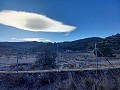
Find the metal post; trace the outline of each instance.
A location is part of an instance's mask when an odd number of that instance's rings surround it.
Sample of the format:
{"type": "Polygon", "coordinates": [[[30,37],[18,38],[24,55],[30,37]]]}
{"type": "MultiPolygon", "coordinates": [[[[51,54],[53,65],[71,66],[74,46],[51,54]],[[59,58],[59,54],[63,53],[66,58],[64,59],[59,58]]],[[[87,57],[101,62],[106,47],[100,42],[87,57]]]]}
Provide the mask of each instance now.
{"type": "Polygon", "coordinates": [[[92,90],[95,90],[95,84],[92,85],[92,90]]]}
{"type": "Polygon", "coordinates": [[[96,62],[96,67],[98,70],[98,58],[97,53],[96,42],[95,44],[95,50],[96,62]]]}
{"type": "Polygon", "coordinates": [[[17,74],[18,72],[18,60],[19,56],[18,55],[18,48],[17,51],[17,74]]]}
{"type": "Polygon", "coordinates": [[[58,67],[58,72],[59,70],[59,59],[58,48],[58,43],[57,45],[57,55],[58,67]]]}

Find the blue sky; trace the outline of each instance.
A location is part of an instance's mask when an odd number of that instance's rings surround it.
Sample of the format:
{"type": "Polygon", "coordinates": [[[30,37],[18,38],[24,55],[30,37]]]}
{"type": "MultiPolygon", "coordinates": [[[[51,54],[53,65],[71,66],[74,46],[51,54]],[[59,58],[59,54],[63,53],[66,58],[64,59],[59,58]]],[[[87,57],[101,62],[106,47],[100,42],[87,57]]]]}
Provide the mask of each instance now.
{"type": "Polygon", "coordinates": [[[0,11],[7,10],[21,11],[31,13],[36,13],[42,15],[44,15],[49,18],[63,23],[63,24],[76,27],[77,28],[70,32],[42,32],[40,31],[38,32],[23,30],[19,28],[12,27],[8,25],[5,25],[0,23],[0,41],[21,41],[26,38],[26,39],[31,38],[41,38],[43,40],[55,42],[64,41],[71,41],[84,38],[91,37],[104,37],[118,33],[120,33],[120,0],[0,0],[0,11]]]}

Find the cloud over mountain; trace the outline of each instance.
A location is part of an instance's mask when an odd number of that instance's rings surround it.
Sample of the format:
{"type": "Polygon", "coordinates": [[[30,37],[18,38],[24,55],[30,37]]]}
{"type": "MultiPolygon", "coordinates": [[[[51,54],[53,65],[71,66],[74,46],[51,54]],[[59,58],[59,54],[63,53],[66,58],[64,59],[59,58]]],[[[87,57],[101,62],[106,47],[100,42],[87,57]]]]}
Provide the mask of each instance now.
{"type": "Polygon", "coordinates": [[[15,38],[14,37],[10,39],[12,39],[12,41],[31,41],[44,42],[50,42],[52,41],[44,38],[19,38],[21,39],[15,38]]]}
{"type": "Polygon", "coordinates": [[[6,10],[4,10],[0,12],[0,24],[1,24],[9,26],[15,27],[19,29],[30,31],[39,32],[39,31],[46,32],[69,32],[74,30],[77,28],[74,26],[66,25],[59,21],[57,21],[46,16],[41,14],[32,13],[20,11],[6,10]]]}

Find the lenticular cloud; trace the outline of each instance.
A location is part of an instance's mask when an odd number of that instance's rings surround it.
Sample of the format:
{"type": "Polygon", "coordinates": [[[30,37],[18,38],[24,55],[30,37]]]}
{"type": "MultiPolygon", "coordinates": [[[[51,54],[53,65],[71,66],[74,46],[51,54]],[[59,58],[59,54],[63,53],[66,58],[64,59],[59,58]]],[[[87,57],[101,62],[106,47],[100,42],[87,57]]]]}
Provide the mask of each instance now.
{"type": "Polygon", "coordinates": [[[18,28],[19,29],[31,31],[38,32],[40,31],[45,32],[69,32],[74,30],[77,28],[74,26],[66,25],[60,22],[47,17],[44,15],[33,13],[26,12],[20,11],[4,10],[5,11],[1,11],[0,14],[0,24],[6,25],[18,28]]]}

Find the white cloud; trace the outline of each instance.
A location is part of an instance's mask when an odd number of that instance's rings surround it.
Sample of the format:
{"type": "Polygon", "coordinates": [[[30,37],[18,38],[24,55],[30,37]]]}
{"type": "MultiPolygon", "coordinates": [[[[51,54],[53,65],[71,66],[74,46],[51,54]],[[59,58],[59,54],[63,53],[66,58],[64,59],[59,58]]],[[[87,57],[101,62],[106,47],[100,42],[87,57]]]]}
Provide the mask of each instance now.
{"type": "Polygon", "coordinates": [[[44,38],[22,38],[18,39],[13,37],[14,38],[10,38],[14,41],[31,41],[44,42],[50,42],[52,41],[44,38]]]}
{"type": "Polygon", "coordinates": [[[64,35],[64,36],[68,36],[70,33],[69,32],[64,35]]]}
{"type": "Polygon", "coordinates": [[[6,25],[18,28],[24,30],[32,31],[37,32],[41,31],[44,32],[69,32],[74,30],[77,28],[74,26],[66,25],[61,22],[55,20],[47,17],[47,16],[39,14],[26,12],[20,11],[6,10],[4,10],[0,12],[0,24],[6,25]]]}

